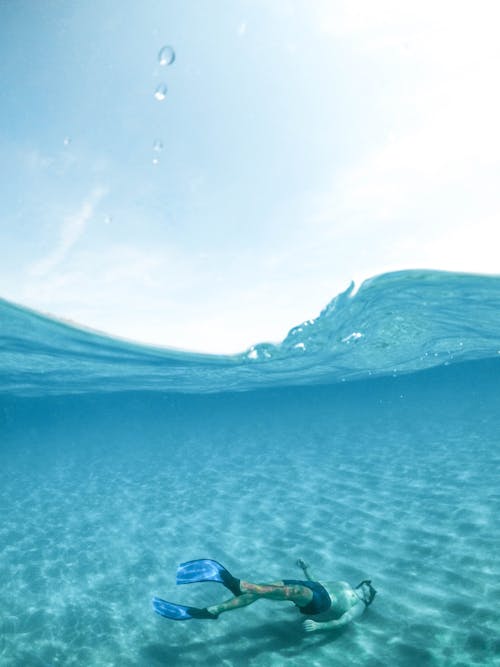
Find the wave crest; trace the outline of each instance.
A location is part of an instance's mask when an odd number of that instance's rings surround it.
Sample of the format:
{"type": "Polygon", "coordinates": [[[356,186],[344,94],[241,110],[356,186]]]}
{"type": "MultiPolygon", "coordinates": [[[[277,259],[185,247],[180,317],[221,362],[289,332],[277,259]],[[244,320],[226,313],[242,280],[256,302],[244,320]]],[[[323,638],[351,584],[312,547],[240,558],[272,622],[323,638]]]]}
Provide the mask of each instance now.
{"type": "Polygon", "coordinates": [[[445,364],[496,357],[500,354],[500,277],[413,270],[383,274],[365,281],[354,294],[354,283],[331,301],[316,319],[306,321],[292,329],[281,344],[261,343],[238,355],[205,355],[133,344],[76,327],[0,300],[1,347],[0,351],[2,392],[20,395],[36,395],[143,390],[197,393],[252,390],[257,388],[331,383],[417,371],[445,364]]]}

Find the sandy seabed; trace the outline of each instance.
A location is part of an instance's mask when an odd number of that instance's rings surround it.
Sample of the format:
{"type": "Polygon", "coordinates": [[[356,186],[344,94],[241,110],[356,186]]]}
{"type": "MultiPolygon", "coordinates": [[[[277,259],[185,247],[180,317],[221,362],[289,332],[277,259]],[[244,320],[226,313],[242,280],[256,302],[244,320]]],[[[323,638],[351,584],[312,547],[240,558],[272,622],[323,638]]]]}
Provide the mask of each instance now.
{"type": "Polygon", "coordinates": [[[53,448],[44,429],[31,433],[38,445],[20,444],[14,453],[3,457],[0,475],[0,664],[5,667],[170,666],[212,665],[220,667],[317,666],[414,666],[437,665],[460,667],[500,665],[500,507],[498,427],[486,419],[451,423],[402,421],[391,425],[376,419],[367,423],[343,422],[334,414],[302,425],[256,419],[251,427],[187,425],[147,446],[135,435],[126,446],[114,441],[110,429],[97,445],[92,435],[66,436],[71,445],[53,448]],[[290,604],[262,601],[213,621],[170,622],[155,615],[150,605],[153,594],[182,604],[206,605],[229,597],[222,585],[209,583],[175,587],[175,573],[178,562],[201,557],[217,558],[238,577],[261,582],[302,576],[294,561],[304,557],[319,580],[346,580],[353,584],[370,577],[379,592],[373,605],[359,622],[337,632],[304,634],[300,614],[290,604]]]}

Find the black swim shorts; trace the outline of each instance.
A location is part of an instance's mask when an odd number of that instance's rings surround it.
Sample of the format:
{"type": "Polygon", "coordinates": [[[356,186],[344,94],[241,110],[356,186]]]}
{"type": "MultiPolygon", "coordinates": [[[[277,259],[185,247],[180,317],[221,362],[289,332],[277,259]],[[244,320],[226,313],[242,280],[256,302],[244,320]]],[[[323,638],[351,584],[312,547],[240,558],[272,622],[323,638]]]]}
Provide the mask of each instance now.
{"type": "Polygon", "coordinates": [[[316,615],[328,611],[331,606],[331,598],[327,591],[322,585],[317,582],[312,581],[290,580],[285,580],[282,582],[286,585],[300,585],[309,588],[313,593],[313,599],[304,607],[297,607],[302,614],[309,615],[316,615]]]}

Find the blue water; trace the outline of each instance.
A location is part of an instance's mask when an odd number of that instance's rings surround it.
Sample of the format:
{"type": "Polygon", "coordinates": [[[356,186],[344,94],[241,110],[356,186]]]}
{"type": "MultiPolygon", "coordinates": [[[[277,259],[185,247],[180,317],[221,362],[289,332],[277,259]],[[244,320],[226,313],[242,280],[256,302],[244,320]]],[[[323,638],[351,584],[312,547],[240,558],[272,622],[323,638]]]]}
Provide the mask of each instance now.
{"type": "Polygon", "coordinates": [[[500,665],[500,485],[500,278],[411,270],[377,277],[336,297],[317,319],[294,328],[281,345],[262,344],[234,357],[200,355],[141,346],[78,329],[5,302],[0,302],[0,664],[8,666],[100,665],[399,665],[500,665]],[[338,633],[303,634],[299,614],[289,605],[263,601],[210,622],[173,623],[153,615],[151,596],[202,606],[227,597],[215,583],[175,588],[176,563],[198,557],[215,557],[241,577],[259,581],[298,577],[295,559],[305,558],[321,580],[372,578],[379,593],[372,607],[357,623],[338,633]]]}

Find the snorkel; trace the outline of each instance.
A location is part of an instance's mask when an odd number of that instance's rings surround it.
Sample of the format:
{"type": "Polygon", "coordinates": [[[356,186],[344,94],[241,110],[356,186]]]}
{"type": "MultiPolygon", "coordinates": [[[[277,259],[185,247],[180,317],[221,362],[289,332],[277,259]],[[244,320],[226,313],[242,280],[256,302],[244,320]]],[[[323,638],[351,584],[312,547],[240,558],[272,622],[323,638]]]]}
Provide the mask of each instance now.
{"type": "Polygon", "coordinates": [[[355,588],[355,590],[362,589],[362,595],[361,599],[364,603],[366,607],[370,606],[377,592],[371,584],[371,580],[364,580],[358,584],[355,588]],[[368,598],[364,592],[367,590],[364,587],[365,585],[368,589],[368,598]]]}

